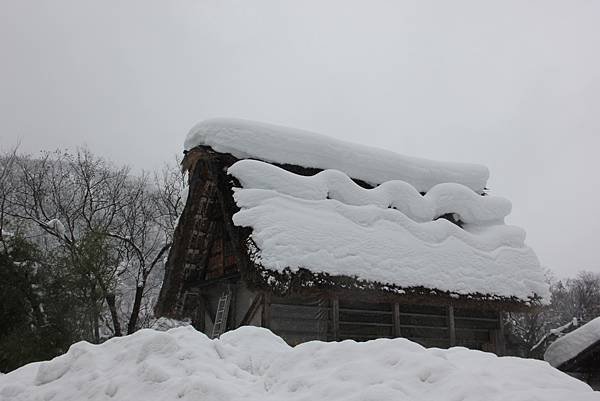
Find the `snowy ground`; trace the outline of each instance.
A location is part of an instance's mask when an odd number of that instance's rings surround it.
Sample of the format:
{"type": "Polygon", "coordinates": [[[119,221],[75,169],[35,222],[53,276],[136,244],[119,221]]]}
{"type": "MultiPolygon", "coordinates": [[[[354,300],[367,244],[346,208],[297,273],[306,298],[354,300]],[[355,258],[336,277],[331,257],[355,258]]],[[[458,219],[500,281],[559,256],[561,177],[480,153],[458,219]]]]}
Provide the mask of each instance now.
{"type": "Polygon", "coordinates": [[[592,392],[588,386],[552,368],[547,362],[506,357],[499,358],[492,354],[458,348],[448,350],[426,349],[405,339],[384,339],[363,343],[348,341],[337,343],[310,342],[291,348],[268,330],[252,327],[244,327],[225,334],[218,340],[211,340],[189,326],[165,331],[143,330],[130,336],[113,339],[101,345],[92,345],[83,342],[73,345],[68,353],[51,361],[31,364],[0,378],[0,400],[46,401],[93,400],[143,400],[147,401],[192,400],[276,400],[280,401],[305,400],[361,400],[368,401],[435,400],[462,401],[501,400],[521,401],[528,400],[560,401],[569,400],[600,400],[600,394],[592,392]]]}

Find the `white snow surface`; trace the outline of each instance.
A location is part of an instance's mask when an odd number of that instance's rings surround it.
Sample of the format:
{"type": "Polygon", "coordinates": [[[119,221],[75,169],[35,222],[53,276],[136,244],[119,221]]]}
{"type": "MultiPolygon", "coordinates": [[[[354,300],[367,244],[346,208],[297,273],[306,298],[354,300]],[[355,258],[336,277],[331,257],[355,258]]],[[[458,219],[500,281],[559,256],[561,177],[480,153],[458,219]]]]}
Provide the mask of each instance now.
{"type": "Polygon", "coordinates": [[[191,325],[191,320],[179,320],[165,317],[161,317],[152,323],[150,327],[155,330],[162,331],[167,331],[174,328],[178,327],[182,327],[191,325]]]}
{"type": "Polygon", "coordinates": [[[342,171],[352,178],[359,179],[374,185],[393,180],[400,180],[408,182],[420,192],[425,192],[437,184],[448,182],[460,183],[477,192],[482,192],[489,176],[489,170],[482,165],[432,161],[419,158],[405,156],[386,150],[351,143],[307,131],[263,123],[237,119],[216,118],[201,122],[192,128],[185,141],[184,148],[188,150],[200,145],[209,146],[218,152],[229,153],[240,159],[251,158],[282,164],[289,164],[322,169],[334,169],[342,171]]]}
{"type": "Polygon", "coordinates": [[[424,197],[411,185],[402,181],[388,181],[373,189],[362,189],[341,171],[327,170],[310,177],[296,175],[264,162],[253,160],[240,160],[227,171],[240,182],[242,188],[235,189],[234,198],[241,210],[233,216],[234,224],[253,228],[252,237],[259,249],[258,260],[265,268],[278,271],[303,267],[315,272],[351,276],[384,284],[393,284],[404,288],[421,286],[464,295],[476,293],[487,295],[519,298],[525,301],[536,294],[548,301],[549,293],[542,269],[534,252],[524,244],[525,234],[521,228],[504,225],[503,219],[511,210],[510,202],[503,198],[478,195],[462,184],[448,183],[434,185],[424,197]],[[445,219],[431,220],[446,213],[457,213],[466,224],[461,228],[445,219]]]}
{"type": "Polygon", "coordinates": [[[600,317],[598,317],[583,325],[577,329],[559,338],[548,347],[543,358],[553,366],[557,367],[578,355],[587,348],[600,340],[600,317]]]}
{"type": "Polygon", "coordinates": [[[173,400],[237,401],[305,401],[323,400],[332,401],[427,401],[452,400],[475,401],[529,401],[600,400],[600,395],[585,384],[549,366],[546,362],[509,357],[498,357],[493,354],[457,347],[447,350],[427,349],[406,339],[383,339],[360,343],[349,340],[337,343],[310,342],[291,347],[267,329],[245,326],[213,340],[190,327],[182,327],[163,332],[146,329],[126,337],[114,338],[101,345],[94,345],[84,342],[74,344],[67,353],[48,362],[33,363],[0,377],[0,398],[4,401],[89,401],[120,400],[169,401],[173,400]]]}
{"type": "Polygon", "coordinates": [[[415,221],[422,222],[428,221],[447,213],[457,213],[465,223],[485,224],[501,223],[511,210],[511,203],[506,199],[494,196],[481,196],[466,186],[455,183],[446,183],[434,185],[423,197],[411,184],[400,180],[388,181],[372,189],[364,189],[351,180],[345,173],[335,170],[325,170],[313,176],[303,176],[292,173],[273,165],[255,160],[241,160],[229,169],[229,173],[235,176],[245,188],[271,189],[284,194],[303,199],[316,200],[334,199],[349,205],[361,206],[372,205],[384,208],[396,208],[415,221]]]}

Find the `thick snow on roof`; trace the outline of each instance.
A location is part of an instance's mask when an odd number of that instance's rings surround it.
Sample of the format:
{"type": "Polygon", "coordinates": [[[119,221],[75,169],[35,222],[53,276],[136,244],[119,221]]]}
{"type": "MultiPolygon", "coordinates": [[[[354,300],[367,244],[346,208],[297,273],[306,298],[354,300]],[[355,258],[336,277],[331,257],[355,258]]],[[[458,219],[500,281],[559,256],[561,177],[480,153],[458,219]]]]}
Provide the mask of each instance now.
{"type": "Polygon", "coordinates": [[[282,164],[290,164],[321,169],[334,169],[342,171],[352,178],[359,179],[374,185],[391,180],[400,180],[408,182],[420,192],[427,191],[436,184],[447,182],[460,183],[480,193],[485,187],[489,174],[487,168],[479,165],[433,161],[400,155],[390,151],[351,143],[306,131],[244,120],[219,118],[204,121],[194,126],[186,138],[184,146],[188,150],[200,145],[209,146],[218,152],[229,153],[240,159],[251,158],[282,164]]]}
{"type": "Polygon", "coordinates": [[[585,324],[579,328],[559,338],[548,347],[543,358],[553,366],[557,367],[575,357],[586,349],[600,340],[600,316],[585,324]]]}
{"type": "Polygon", "coordinates": [[[294,270],[300,267],[316,272],[357,277],[365,280],[404,287],[423,287],[461,294],[479,294],[519,298],[526,301],[535,294],[548,298],[548,288],[536,255],[524,244],[525,234],[521,228],[504,225],[503,219],[510,211],[510,202],[502,198],[478,195],[464,185],[449,183],[435,185],[423,197],[407,182],[389,181],[373,189],[362,189],[340,171],[327,170],[310,177],[296,175],[264,162],[253,160],[241,160],[230,167],[229,172],[243,186],[235,191],[234,198],[241,210],[232,217],[235,225],[253,228],[252,237],[259,249],[258,262],[267,269],[281,271],[288,267],[294,270]],[[447,213],[456,213],[465,224],[462,228],[444,219],[432,220],[447,213]]]}
{"type": "Polygon", "coordinates": [[[344,401],[416,401],[449,400],[529,401],[600,400],[600,395],[585,384],[551,367],[542,361],[505,357],[459,347],[447,350],[427,349],[406,339],[383,339],[360,343],[349,341],[329,343],[314,341],[292,347],[266,329],[247,326],[225,334],[215,341],[187,326],[165,332],[142,330],[130,336],[114,338],[100,345],[81,342],[72,346],[67,353],[48,362],[34,363],[0,377],[0,399],[10,401],[54,400],[67,401],[128,401],[133,400],[156,401],[192,400],[221,401],[290,401],[313,400],[344,401]]]}

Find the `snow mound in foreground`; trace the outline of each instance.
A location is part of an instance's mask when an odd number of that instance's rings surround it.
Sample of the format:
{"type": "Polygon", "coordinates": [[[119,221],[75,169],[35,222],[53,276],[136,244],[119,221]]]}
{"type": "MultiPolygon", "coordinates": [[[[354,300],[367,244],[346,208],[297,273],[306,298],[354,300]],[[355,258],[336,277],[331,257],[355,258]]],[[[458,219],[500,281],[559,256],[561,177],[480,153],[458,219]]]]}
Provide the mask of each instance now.
{"type": "Polygon", "coordinates": [[[308,342],[292,348],[268,330],[254,327],[243,327],[212,340],[190,327],[180,327],[165,332],[142,330],[130,336],[112,339],[101,345],[94,345],[84,342],[74,344],[67,353],[50,361],[30,364],[0,378],[0,400],[61,400],[146,400],[224,400],[365,400],[381,401],[390,400],[509,400],[513,401],[536,400],[600,400],[600,396],[584,384],[552,368],[546,362],[499,356],[458,347],[449,350],[427,349],[405,339],[383,339],[362,343],[347,341],[336,343],[308,342]]]}

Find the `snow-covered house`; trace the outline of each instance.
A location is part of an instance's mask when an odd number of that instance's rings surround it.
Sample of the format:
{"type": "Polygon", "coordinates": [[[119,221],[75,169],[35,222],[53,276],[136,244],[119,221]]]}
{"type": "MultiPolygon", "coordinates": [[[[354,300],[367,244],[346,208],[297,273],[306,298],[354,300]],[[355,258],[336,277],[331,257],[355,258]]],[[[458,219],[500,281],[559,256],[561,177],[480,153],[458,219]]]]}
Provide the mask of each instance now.
{"type": "Polygon", "coordinates": [[[524,244],[524,230],[503,223],[512,208],[509,200],[485,194],[488,169],[478,165],[432,161],[399,155],[389,151],[361,146],[300,130],[240,120],[214,119],[196,125],[186,138],[183,168],[189,175],[189,194],[175,234],[156,311],[159,316],[191,319],[195,327],[213,336],[242,325],[265,325],[291,343],[313,340],[366,339],[403,336],[428,346],[446,347],[460,345],[503,353],[502,315],[504,311],[524,310],[549,295],[536,254],[524,244]]]}
{"type": "Polygon", "coordinates": [[[592,320],[578,328],[560,337],[549,346],[544,355],[544,359],[554,367],[562,371],[566,372],[587,382],[596,390],[600,390],[600,317],[592,320]]]}

